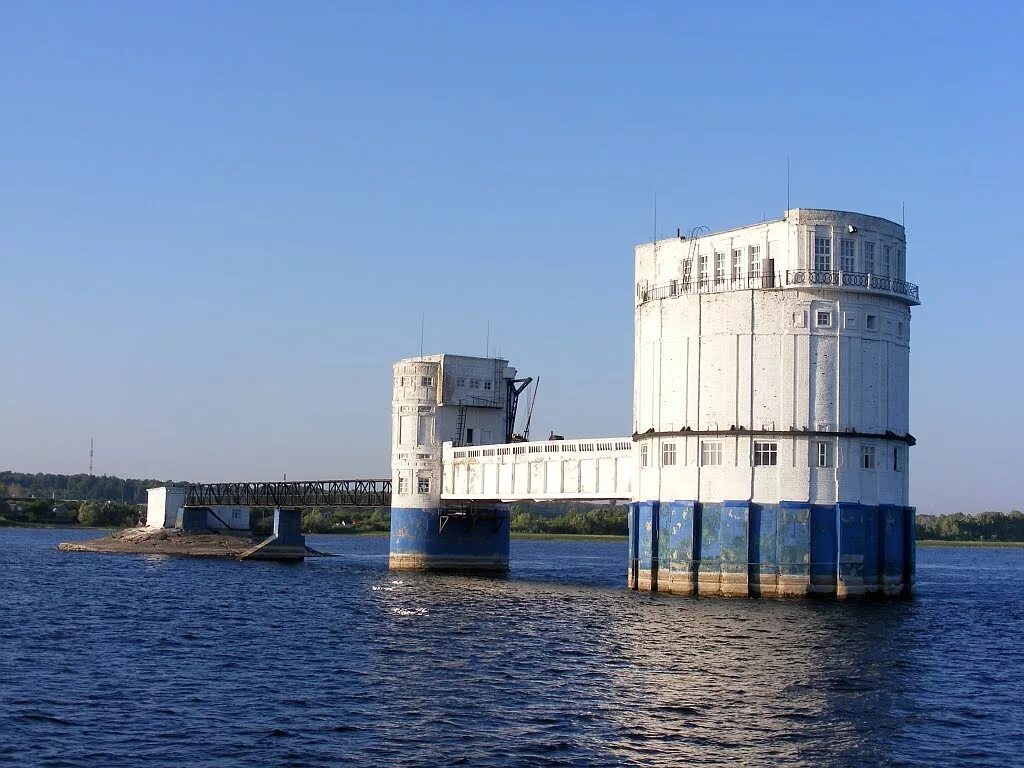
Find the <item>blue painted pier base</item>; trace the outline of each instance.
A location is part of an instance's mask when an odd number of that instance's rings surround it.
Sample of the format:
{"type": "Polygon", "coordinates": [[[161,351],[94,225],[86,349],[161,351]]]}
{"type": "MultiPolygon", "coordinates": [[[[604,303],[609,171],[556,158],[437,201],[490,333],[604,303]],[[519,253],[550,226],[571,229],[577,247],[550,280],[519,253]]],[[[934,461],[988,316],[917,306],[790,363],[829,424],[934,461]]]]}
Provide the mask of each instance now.
{"type": "Polygon", "coordinates": [[[706,503],[691,500],[634,502],[630,507],[628,584],[632,589],[680,594],[729,596],[802,597],[909,596],[913,589],[915,561],[914,508],[890,505],[873,506],[848,503],[823,505],[786,501],[776,504],[758,504],[743,500],[706,503]]]}
{"type": "Polygon", "coordinates": [[[504,573],[508,570],[510,539],[509,511],[507,505],[490,505],[485,507],[435,508],[391,508],[391,519],[389,568],[395,570],[457,571],[479,573],[504,573]]]}

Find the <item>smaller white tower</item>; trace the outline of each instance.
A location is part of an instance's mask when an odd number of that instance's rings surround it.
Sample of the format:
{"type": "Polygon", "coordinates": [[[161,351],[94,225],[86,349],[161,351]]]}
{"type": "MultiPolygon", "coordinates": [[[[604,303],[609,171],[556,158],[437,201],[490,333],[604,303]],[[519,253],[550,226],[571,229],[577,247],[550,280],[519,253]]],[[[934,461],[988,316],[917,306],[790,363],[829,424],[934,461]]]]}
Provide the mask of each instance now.
{"type": "MultiPolygon", "coordinates": [[[[452,442],[455,446],[503,443],[510,439],[509,382],[515,379],[516,371],[503,359],[445,355],[430,355],[399,360],[394,366],[392,428],[392,506],[389,568],[396,569],[443,569],[506,570],[508,562],[508,530],[506,509],[503,525],[474,526],[474,517],[447,514],[441,498],[443,442],[452,442]]],[[[488,511],[500,517],[502,508],[488,511]]]]}

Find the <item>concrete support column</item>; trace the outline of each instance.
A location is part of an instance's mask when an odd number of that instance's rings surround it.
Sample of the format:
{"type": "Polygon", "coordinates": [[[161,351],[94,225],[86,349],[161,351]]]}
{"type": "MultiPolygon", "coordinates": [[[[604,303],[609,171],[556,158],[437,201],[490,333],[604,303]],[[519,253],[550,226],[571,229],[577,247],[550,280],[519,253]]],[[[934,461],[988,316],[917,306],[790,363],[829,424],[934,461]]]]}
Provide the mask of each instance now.
{"type": "Polygon", "coordinates": [[[781,501],[778,508],[778,564],[779,568],[777,597],[805,597],[809,592],[811,580],[810,566],[811,562],[811,530],[810,526],[811,506],[805,502],[781,501]]]}
{"type": "Polygon", "coordinates": [[[720,554],[721,577],[720,582],[720,592],[723,596],[734,597],[746,597],[749,593],[750,533],[750,501],[725,501],[722,505],[720,528],[721,545],[720,554]]]}
{"type": "Polygon", "coordinates": [[[658,591],[686,595],[696,594],[697,582],[697,564],[700,558],[700,518],[698,506],[695,501],[674,501],[661,503],[659,510],[658,555],[658,591]]]}
{"type": "Polygon", "coordinates": [[[501,504],[477,508],[450,510],[443,507],[425,508],[392,508],[389,566],[391,570],[453,571],[487,574],[508,572],[510,539],[509,507],[501,504]]]}

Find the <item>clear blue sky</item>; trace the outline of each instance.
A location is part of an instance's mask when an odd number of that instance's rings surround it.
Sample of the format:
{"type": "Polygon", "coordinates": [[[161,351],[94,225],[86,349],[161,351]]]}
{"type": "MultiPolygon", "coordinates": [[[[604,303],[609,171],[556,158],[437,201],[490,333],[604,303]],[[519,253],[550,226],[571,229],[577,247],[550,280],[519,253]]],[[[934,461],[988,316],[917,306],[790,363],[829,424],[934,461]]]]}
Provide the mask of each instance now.
{"type": "Polygon", "coordinates": [[[7,3],[0,4],[0,469],[65,472],[86,471],[90,436],[97,440],[97,473],[192,480],[380,476],[387,473],[391,363],[419,351],[420,312],[426,314],[426,352],[484,353],[489,320],[493,345],[525,373],[542,376],[534,434],[625,435],[631,429],[632,245],[652,238],[652,196],[657,192],[661,233],[700,224],[716,229],[780,215],[785,206],[785,156],[791,155],[793,206],[835,207],[899,219],[906,201],[909,280],[920,284],[924,305],[914,310],[912,353],[912,496],[921,513],[1024,507],[1020,453],[1022,364],[1020,279],[1022,80],[1021,3],[738,4],[626,3],[7,3]]]}

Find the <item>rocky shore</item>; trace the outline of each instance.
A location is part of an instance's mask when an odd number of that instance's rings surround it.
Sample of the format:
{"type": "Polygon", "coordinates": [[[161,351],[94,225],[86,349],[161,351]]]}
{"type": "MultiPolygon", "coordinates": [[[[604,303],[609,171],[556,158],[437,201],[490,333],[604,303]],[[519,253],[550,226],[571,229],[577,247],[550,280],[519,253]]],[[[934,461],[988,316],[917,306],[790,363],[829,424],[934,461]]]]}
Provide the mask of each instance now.
{"type": "MultiPolygon", "coordinates": [[[[238,558],[248,553],[265,541],[266,537],[208,531],[187,533],[177,529],[131,528],[117,531],[108,536],[84,542],[62,543],[58,545],[59,551],[125,554],[150,554],[195,557],[225,557],[238,558]]],[[[291,553],[288,557],[277,558],[264,555],[262,559],[295,559],[305,557],[330,556],[324,553],[305,547],[305,553],[291,553]]]]}

